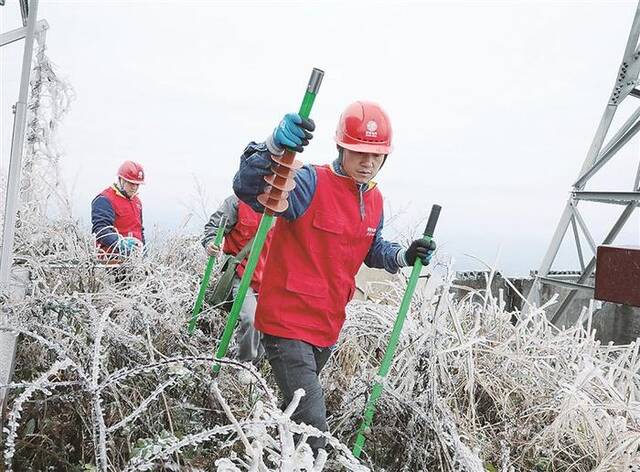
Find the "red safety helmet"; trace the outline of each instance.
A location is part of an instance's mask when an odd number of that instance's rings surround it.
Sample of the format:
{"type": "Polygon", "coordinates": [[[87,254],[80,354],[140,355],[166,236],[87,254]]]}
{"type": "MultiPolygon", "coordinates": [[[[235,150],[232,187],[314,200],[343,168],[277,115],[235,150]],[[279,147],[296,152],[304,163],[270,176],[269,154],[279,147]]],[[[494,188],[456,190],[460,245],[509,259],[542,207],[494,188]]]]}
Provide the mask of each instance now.
{"type": "Polygon", "coordinates": [[[366,101],[358,101],[349,105],[341,115],[336,132],[335,140],[338,145],[349,150],[366,153],[383,154],[387,155],[391,152],[392,130],[391,124],[387,114],[378,104],[366,101]]]}
{"type": "Polygon", "coordinates": [[[119,167],[117,175],[124,180],[134,184],[144,184],[144,171],[142,166],[138,163],[131,161],[127,160],[119,167]]]}

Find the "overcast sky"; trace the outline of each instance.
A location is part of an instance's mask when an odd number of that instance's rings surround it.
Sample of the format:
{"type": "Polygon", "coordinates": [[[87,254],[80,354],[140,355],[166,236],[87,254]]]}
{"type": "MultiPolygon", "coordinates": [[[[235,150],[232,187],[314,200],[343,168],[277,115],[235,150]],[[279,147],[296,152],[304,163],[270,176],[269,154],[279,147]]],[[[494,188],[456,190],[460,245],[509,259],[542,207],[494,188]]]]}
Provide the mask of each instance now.
{"type": "MultiPolygon", "coordinates": [[[[40,0],[39,17],[49,21],[48,54],[78,95],[61,131],[63,173],[72,194],[75,215],[88,226],[91,199],[111,182],[122,159],[138,160],[145,166],[148,181],[141,194],[147,231],[178,229],[200,205],[195,194],[196,178],[207,192],[206,211],[211,212],[228,193],[243,148],[251,140],[263,140],[286,112],[297,111],[312,67],[319,67],[327,73],[311,115],[317,123],[316,136],[301,158],[309,163],[326,163],[335,159],[334,130],[340,111],[357,98],[378,101],[389,112],[394,128],[394,150],[377,179],[386,201],[387,237],[394,239],[421,225],[433,202],[443,206],[436,237],[441,248],[456,258],[458,270],[481,268],[467,253],[492,263],[500,251],[498,266],[509,274],[525,274],[539,266],[611,92],[636,8],[636,2],[399,2],[272,2],[268,1],[198,2],[68,1],[40,0]]],[[[17,98],[22,42],[1,49],[1,169],[7,171],[13,118],[10,109],[17,98]]],[[[630,190],[638,163],[638,145],[634,141],[587,190],[630,190]]],[[[596,239],[602,237],[621,207],[581,204],[596,239]]],[[[20,26],[18,1],[10,0],[0,9],[2,33],[20,26]]],[[[637,215],[619,242],[640,245],[640,225],[637,215]]],[[[563,253],[555,269],[577,269],[574,253],[563,253]]],[[[196,210],[185,229],[196,233],[204,222],[196,210]]],[[[634,104],[626,104],[615,123],[621,122],[634,104]]]]}

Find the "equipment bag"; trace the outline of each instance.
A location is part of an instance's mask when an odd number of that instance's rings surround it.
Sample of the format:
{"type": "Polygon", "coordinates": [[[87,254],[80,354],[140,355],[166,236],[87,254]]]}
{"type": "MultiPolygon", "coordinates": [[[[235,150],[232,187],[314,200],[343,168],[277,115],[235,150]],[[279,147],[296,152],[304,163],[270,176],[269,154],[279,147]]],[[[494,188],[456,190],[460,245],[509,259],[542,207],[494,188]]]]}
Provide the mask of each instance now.
{"type": "Polygon", "coordinates": [[[253,237],[242,249],[236,256],[224,255],[225,259],[221,266],[221,275],[218,279],[209,298],[208,303],[225,311],[229,311],[231,307],[233,300],[232,292],[233,282],[236,275],[236,268],[239,263],[247,257],[254,239],[253,237]]]}

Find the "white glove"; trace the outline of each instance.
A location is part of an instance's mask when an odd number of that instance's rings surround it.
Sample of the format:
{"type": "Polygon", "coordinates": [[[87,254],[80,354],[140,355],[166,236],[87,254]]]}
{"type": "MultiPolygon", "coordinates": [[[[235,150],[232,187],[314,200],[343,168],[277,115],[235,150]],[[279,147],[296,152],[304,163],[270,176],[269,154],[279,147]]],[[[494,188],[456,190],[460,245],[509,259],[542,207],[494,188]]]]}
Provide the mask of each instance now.
{"type": "Polygon", "coordinates": [[[216,255],[219,251],[220,247],[216,245],[214,240],[212,240],[206,244],[205,249],[208,255],[208,256],[212,256],[216,255]]]}

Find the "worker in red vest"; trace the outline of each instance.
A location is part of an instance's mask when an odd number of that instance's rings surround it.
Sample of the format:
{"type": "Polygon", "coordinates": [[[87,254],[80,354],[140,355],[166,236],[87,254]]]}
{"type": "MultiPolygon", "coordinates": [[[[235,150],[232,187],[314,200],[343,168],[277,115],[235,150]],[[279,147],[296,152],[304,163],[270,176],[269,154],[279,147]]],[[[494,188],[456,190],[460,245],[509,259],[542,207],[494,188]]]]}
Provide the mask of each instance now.
{"type": "Polygon", "coordinates": [[[103,254],[119,258],[129,256],[133,251],[143,248],[145,242],[142,215],[142,205],[138,195],[139,188],[144,182],[145,175],[141,165],[132,161],[125,161],[119,168],[117,174],[117,182],[107,188],[94,198],[91,205],[92,231],[96,238],[96,243],[103,254]]]}
{"type": "MultiPolygon", "coordinates": [[[[251,244],[258,228],[261,216],[245,203],[240,201],[234,194],[225,199],[218,209],[211,216],[205,227],[202,243],[209,256],[216,254],[219,249],[215,244],[215,234],[224,219],[225,224],[223,252],[228,255],[237,256],[246,246],[251,244]]],[[[236,334],[238,348],[236,358],[243,362],[258,362],[264,355],[260,332],[255,329],[254,322],[258,294],[272,233],[271,230],[267,236],[243,303],[239,315],[240,322],[236,334]]],[[[249,252],[236,267],[236,275],[233,282],[232,294],[235,298],[239,287],[241,278],[244,273],[249,252]]],[[[243,369],[240,374],[246,374],[243,369]]]]}
{"type": "MultiPolygon", "coordinates": [[[[408,248],[382,239],[383,217],[383,197],[373,179],[383,165],[392,149],[392,130],[390,121],[384,110],[376,103],[361,101],[349,105],[340,117],[335,138],[338,156],[331,165],[305,165],[295,173],[296,186],[288,195],[288,208],[278,216],[264,272],[254,326],[263,333],[263,343],[277,383],[287,405],[297,389],[304,388],[305,394],[292,417],[295,421],[307,423],[322,431],[327,431],[326,412],[324,396],[318,377],[336,342],[345,319],[345,307],[355,293],[355,276],[363,262],[369,267],[382,268],[393,274],[401,267],[413,265],[417,257],[427,265],[436,246],[422,239],[414,240],[408,248]]],[[[265,191],[264,177],[272,174],[273,156],[283,155],[285,147],[300,153],[312,137],[315,123],[290,112],[264,143],[249,143],[241,157],[240,167],[234,178],[234,191],[238,197],[258,211],[264,211],[256,197],[265,191]]],[[[324,438],[312,438],[308,441],[315,453],[326,444],[324,438]]]]}

